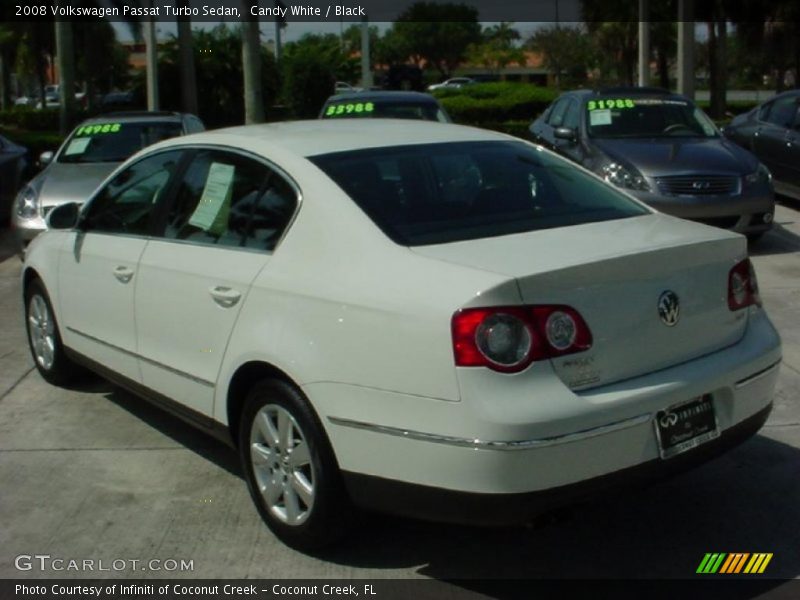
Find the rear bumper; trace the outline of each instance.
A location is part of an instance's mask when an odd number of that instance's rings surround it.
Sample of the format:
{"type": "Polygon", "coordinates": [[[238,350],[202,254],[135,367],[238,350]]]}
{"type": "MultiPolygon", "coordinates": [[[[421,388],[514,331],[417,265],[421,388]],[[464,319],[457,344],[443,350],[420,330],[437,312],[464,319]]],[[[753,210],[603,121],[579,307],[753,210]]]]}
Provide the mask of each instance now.
{"type": "Polygon", "coordinates": [[[720,437],[691,451],[667,460],[656,459],[631,467],[576,483],[534,492],[507,494],[473,493],[437,488],[349,472],[343,473],[347,490],[357,504],[368,509],[415,518],[445,522],[481,525],[512,525],[525,523],[548,511],[630,489],[642,487],[686,471],[721,455],[752,437],[766,422],[772,407],[771,402],[767,407],[723,432],[720,437]]]}
{"type": "MultiPolygon", "coordinates": [[[[452,498],[481,509],[489,499],[511,500],[510,523],[548,507],[625,480],[667,474],[710,458],[757,431],[768,414],[778,376],[781,353],[780,339],[763,310],[753,310],[743,338],[732,346],[673,367],[579,393],[565,387],[547,362],[535,363],[526,372],[510,377],[467,368],[459,372],[461,402],[454,402],[402,395],[397,393],[324,383],[303,386],[321,416],[354,501],[361,506],[425,517],[426,498],[452,498]],[[653,421],[658,411],[710,393],[722,438],[670,459],[661,460],[653,421]]],[[[448,504],[437,512],[433,501],[432,519],[504,522],[503,514],[450,518],[440,512],[458,512],[458,506],[448,504]]]]}
{"type": "Polygon", "coordinates": [[[774,193],[769,185],[757,186],[736,196],[670,196],[648,192],[632,192],[635,197],[643,202],[664,213],[681,218],[698,221],[745,234],[755,234],[767,231],[771,228],[775,204],[774,193]]]}

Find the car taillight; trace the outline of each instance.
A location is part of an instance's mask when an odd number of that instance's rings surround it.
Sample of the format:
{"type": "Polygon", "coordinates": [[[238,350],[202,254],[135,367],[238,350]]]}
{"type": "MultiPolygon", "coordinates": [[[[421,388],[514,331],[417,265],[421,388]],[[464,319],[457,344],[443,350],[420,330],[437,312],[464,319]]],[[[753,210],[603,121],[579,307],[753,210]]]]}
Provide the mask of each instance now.
{"type": "Polygon", "coordinates": [[[728,306],[731,311],[738,310],[753,305],[761,306],[761,301],[756,276],[751,261],[747,258],[738,263],[730,270],[728,280],[728,306]]]}
{"type": "Polygon", "coordinates": [[[536,360],[541,360],[582,351],[591,347],[592,339],[591,332],[580,314],[571,307],[560,305],[537,305],[529,306],[495,307],[462,309],[455,313],[452,319],[452,331],[455,362],[457,366],[480,366],[507,373],[519,372],[536,360]]]}

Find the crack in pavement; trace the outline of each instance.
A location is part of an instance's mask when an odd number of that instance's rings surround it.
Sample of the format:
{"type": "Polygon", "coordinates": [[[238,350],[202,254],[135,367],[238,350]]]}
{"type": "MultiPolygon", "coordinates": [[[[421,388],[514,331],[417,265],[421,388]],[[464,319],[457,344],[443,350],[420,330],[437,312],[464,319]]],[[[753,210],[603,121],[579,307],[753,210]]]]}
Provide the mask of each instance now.
{"type": "Polygon", "coordinates": [[[19,377],[7,390],[0,395],[0,401],[6,398],[34,369],[35,371],[35,366],[32,366],[19,377]]]}

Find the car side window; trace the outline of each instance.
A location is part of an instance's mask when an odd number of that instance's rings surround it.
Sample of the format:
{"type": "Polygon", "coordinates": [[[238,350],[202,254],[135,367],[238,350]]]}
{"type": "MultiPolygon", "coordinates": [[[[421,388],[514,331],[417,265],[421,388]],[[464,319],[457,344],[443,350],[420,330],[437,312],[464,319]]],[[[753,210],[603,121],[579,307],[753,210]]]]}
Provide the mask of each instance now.
{"type": "Polygon", "coordinates": [[[262,163],[233,153],[215,150],[199,150],[178,184],[173,204],[168,213],[164,238],[189,241],[196,243],[272,251],[286,228],[295,210],[297,198],[293,188],[284,178],[262,163]]]}
{"type": "Polygon", "coordinates": [[[186,129],[188,134],[198,133],[205,131],[205,127],[201,120],[193,115],[188,115],[185,117],[186,121],[186,129]]]}
{"type": "Polygon", "coordinates": [[[561,127],[564,121],[564,117],[569,103],[570,98],[559,99],[552,109],[548,117],[548,124],[554,128],[561,127]]]}
{"type": "Polygon", "coordinates": [[[563,127],[567,127],[577,131],[579,126],[580,114],[579,106],[578,102],[573,99],[571,99],[568,104],[563,120],[563,127]]]}
{"type": "Polygon", "coordinates": [[[791,127],[796,115],[798,106],[795,96],[788,96],[774,101],[767,115],[765,121],[783,128],[787,128],[791,127]]]}
{"type": "Polygon", "coordinates": [[[182,154],[182,151],[167,151],[146,157],[116,175],[93,199],[81,219],[81,228],[85,231],[145,235],[149,233],[150,218],[157,204],[161,201],[176,170],[182,154]]]}

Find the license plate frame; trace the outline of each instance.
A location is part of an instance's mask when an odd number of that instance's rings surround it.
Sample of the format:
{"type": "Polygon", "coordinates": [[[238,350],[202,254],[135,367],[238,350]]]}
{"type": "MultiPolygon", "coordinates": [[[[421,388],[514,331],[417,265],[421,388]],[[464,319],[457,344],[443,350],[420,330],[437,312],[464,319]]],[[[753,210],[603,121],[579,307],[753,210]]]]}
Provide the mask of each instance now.
{"type": "Polygon", "coordinates": [[[720,433],[716,412],[711,394],[706,394],[670,406],[657,412],[653,422],[657,442],[661,459],[668,459],[684,453],[719,437],[720,433]]]}

